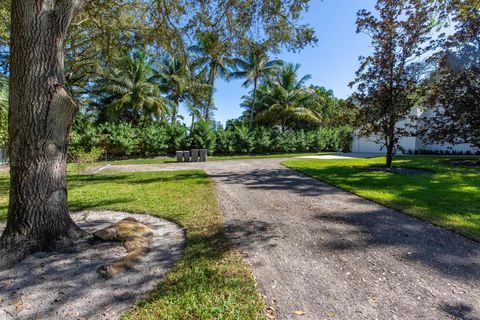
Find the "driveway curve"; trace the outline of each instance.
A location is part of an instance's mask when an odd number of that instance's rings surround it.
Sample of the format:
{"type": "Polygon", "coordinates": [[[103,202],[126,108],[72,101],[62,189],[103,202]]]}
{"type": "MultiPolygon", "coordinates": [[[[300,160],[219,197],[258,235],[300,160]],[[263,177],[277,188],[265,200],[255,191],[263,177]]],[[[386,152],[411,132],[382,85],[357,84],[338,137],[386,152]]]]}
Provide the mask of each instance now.
{"type": "Polygon", "coordinates": [[[218,201],[224,215],[227,233],[250,265],[272,315],[279,319],[448,319],[480,320],[480,244],[445,230],[369,201],[281,166],[282,159],[257,159],[252,160],[222,161],[202,163],[112,166],[104,168],[102,172],[199,169],[206,170],[216,183],[218,201]]]}

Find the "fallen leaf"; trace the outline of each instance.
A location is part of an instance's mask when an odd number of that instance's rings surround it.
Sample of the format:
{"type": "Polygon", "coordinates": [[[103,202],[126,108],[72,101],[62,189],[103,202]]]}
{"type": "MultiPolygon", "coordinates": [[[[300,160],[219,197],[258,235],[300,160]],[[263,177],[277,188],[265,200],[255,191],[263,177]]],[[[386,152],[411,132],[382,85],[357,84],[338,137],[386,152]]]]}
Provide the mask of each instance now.
{"type": "Polygon", "coordinates": [[[24,303],[20,302],[16,304],[15,307],[17,313],[22,311],[23,309],[23,304],[24,303]]]}
{"type": "Polygon", "coordinates": [[[294,311],[293,314],[298,315],[305,315],[305,312],[303,311],[297,310],[299,311],[294,311]]]}

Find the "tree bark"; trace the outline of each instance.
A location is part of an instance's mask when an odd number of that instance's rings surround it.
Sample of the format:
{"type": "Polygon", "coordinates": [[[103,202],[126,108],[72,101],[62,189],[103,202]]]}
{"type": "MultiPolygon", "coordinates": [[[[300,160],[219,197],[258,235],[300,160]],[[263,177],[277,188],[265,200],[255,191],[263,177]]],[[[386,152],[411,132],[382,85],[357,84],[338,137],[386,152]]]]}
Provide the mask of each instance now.
{"type": "Polygon", "coordinates": [[[253,126],[253,122],[255,109],[256,98],[257,84],[257,80],[255,77],[254,82],[253,95],[251,107],[250,113],[249,126],[249,131],[252,131],[253,126]]]}
{"type": "Polygon", "coordinates": [[[216,75],[216,70],[217,66],[214,62],[210,67],[209,81],[210,89],[209,95],[205,112],[205,119],[207,122],[209,121],[210,111],[213,101],[214,88],[216,75]]]}
{"type": "Polygon", "coordinates": [[[386,168],[391,170],[393,161],[394,141],[394,134],[395,133],[391,132],[387,139],[387,147],[386,145],[387,150],[386,159],[386,168]]]}
{"type": "Polygon", "coordinates": [[[177,117],[179,108],[179,103],[178,99],[175,98],[173,102],[174,104],[174,109],[172,113],[171,125],[173,126],[175,125],[177,121],[177,117]]]}
{"type": "Polygon", "coordinates": [[[11,63],[9,109],[10,196],[7,226],[0,239],[0,269],[11,266],[28,255],[36,251],[56,249],[69,243],[82,235],[82,231],[76,226],[69,214],[67,200],[66,165],[66,155],[70,128],[78,108],[75,102],[64,88],[64,42],[67,30],[73,18],[86,4],[88,0],[65,0],[61,1],[45,0],[14,0],[11,7],[11,63]]]}

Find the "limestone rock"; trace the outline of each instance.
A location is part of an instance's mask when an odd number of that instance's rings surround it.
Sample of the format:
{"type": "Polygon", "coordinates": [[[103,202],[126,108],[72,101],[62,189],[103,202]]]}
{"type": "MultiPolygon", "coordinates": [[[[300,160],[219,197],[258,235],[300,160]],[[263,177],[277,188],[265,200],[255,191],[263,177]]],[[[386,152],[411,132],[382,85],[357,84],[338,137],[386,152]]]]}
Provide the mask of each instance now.
{"type": "Polygon", "coordinates": [[[133,218],[126,218],[108,227],[94,232],[94,236],[105,241],[121,241],[127,251],[127,255],[121,259],[116,261],[109,265],[102,265],[97,271],[101,276],[107,279],[112,278],[119,273],[132,268],[138,262],[148,253],[151,245],[153,234],[152,229],[133,218]]]}

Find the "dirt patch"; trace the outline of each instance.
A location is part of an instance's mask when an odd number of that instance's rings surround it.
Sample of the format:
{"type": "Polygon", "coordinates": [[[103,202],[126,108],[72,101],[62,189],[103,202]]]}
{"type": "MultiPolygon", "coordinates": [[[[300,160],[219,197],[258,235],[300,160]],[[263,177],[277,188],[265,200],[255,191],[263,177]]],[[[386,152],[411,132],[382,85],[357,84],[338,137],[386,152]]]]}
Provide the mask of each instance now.
{"type": "Polygon", "coordinates": [[[446,161],[447,164],[452,166],[456,166],[471,167],[480,168],[480,159],[465,159],[463,160],[454,160],[446,161]]]}
{"type": "Polygon", "coordinates": [[[401,167],[397,167],[389,168],[377,166],[358,166],[353,168],[363,171],[374,172],[382,172],[398,174],[434,174],[435,172],[436,171],[425,169],[411,168],[401,167]]]}
{"type": "MultiPolygon", "coordinates": [[[[140,299],[164,277],[171,266],[180,258],[184,244],[184,232],[175,224],[153,216],[109,211],[75,212],[72,216],[78,225],[90,234],[127,218],[134,218],[151,229],[153,233],[150,251],[126,271],[118,274],[112,279],[106,280],[97,273],[97,269],[104,265],[111,265],[126,255],[126,250],[120,242],[96,240],[93,236],[82,239],[74,245],[69,253],[37,253],[24,260],[14,268],[0,272],[0,319],[116,319],[134,303],[140,299]]],[[[0,222],[0,234],[6,225],[0,222]]]]}

